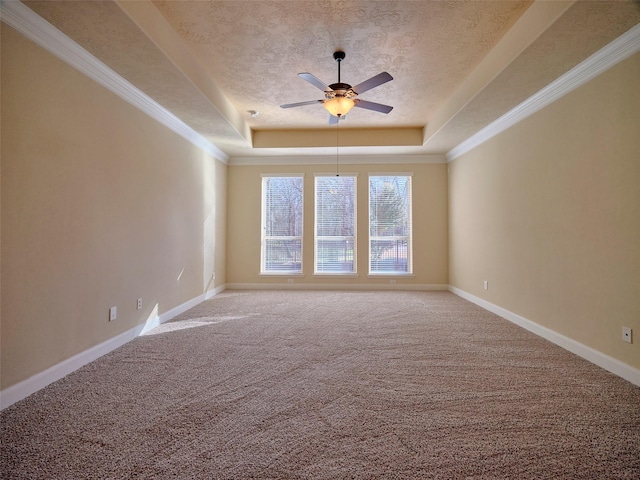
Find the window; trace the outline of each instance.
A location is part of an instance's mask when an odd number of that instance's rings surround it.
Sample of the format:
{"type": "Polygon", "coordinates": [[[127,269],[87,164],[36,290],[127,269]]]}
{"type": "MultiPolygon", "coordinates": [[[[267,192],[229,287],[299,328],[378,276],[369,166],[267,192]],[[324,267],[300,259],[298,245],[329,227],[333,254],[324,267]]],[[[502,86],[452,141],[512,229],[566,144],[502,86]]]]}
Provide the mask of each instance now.
{"type": "Polygon", "coordinates": [[[279,273],[283,274],[302,273],[302,243],[303,221],[303,176],[265,176],[262,180],[262,231],[261,254],[261,273],[279,273]]]}
{"type": "Polygon", "coordinates": [[[356,176],[315,176],[315,273],[347,274],[356,272],[356,176]]]}
{"type": "Polygon", "coordinates": [[[369,274],[412,274],[412,208],[411,175],[403,175],[369,176],[369,274]]]}

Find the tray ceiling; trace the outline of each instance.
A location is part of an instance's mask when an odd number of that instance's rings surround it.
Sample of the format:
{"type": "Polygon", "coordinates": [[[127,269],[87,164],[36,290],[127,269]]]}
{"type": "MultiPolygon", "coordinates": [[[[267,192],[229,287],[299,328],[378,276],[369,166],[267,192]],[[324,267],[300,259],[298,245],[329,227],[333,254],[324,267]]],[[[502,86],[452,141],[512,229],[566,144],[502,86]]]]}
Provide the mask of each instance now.
{"type": "Polygon", "coordinates": [[[328,84],[337,81],[337,65],[331,55],[338,49],[347,53],[341,67],[342,81],[353,85],[386,70],[395,80],[362,94],[362,99],[395,106],[389,115],[356,108],[339,124],[341,139],[353,145],[344,153],[393,154],[443,154],[640,22],[640,9],[634,1],[563,1],[551,2],[523,0],[498,1],[234,0],[212,1],[159,0],[155,1],[25,1],[26,5],[232,157],[326,154],[335,153],[335,126],[328,126],[328,114],[320,104],[282,110],[278,105],[322,98],[322,92],[296,76],[300,72],[310,72],[328,84]]]}

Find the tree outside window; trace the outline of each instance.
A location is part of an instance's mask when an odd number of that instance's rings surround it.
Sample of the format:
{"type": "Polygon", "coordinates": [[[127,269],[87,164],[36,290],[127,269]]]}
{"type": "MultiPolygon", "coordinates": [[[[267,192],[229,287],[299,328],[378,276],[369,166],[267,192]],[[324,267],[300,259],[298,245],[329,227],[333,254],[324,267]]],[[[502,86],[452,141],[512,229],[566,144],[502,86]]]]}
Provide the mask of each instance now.
{"type": "Polygon", "coordinates": [[[273,177],[263,177],[262,191],[263,195],[261,267],[261,273],[302,273],[303,201],[303,176],[293,176],[273,177]]]}
{"type": "Polygon", "coordinates": [[[390,175],[388,176],[369,176],[369,226],[370,230],[369,247],[369,269],[371,274],[405,274],[412,273],[411,216],[411,175],[390,175]]]}
{"type": "Polygon", "coordinates": [[[356,272],[356,176],[348,175],[340,176],[316,176],[315,181],[315,273],[322,273],[343,274],[356,272]]]}

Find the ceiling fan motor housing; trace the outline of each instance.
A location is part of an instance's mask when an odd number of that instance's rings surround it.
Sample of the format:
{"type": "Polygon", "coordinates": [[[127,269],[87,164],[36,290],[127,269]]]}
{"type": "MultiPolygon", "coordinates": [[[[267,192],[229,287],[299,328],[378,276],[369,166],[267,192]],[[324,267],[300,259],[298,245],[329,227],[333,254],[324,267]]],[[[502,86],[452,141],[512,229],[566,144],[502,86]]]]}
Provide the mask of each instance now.
{"type": "Polygon", "coordinates": [[[352,90],[352,86],[348,84],[340,82],[340,63],[346,56],[345,52],[341,51],[335,51],[333,55],[334,60],[338,61],[338,82],[332,84],[328,86],[329,90],[325,92],[325,97],[328,99],[344,97],[345,98],[351,98],[356,96],[357,94],[352,90]]]}
{"type": "Polygon", "coordinates": [[[329,99],[337,97],[342,97],[351,98],[356,96],[357,94],[352,90],[352,86],[348,84],[339,82],[329,85],[330,90],[325,91],[325,98],[329,99]]]}
{"type": "Polygon", "coordinates": [[[343,118],[350,110],[354,106],[383,113],[389,113],[394,107],[373,102],[358,100],[358,95],[389,81],[394,79],[388,72],[383,72],[360,83],[354,87],[349,84],[341,82],[341,62],[346,56],[344,52],[340,51],[336,51],[333,55],[334,60],[338,62],[338,82],[328,85],[323,82],[313,75],[307,72],[299,73],[298,76],[323,91],[325,95],[325,99],[308,101],[282,105],[281,108],[288,108],[321,103],[328,112],[334,117],[343,118]]]}

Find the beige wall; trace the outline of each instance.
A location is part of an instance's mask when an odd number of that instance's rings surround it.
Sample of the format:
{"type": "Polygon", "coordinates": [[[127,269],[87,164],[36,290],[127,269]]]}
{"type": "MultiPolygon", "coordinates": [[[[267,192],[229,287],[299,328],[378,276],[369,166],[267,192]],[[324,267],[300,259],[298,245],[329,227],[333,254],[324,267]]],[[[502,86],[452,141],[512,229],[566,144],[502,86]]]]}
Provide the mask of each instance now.
{"type": "Polygon", "coordinates": [[[155,311],[160,314],[213,289],[212,275],[216,274],[215,285],[225,284],[226,166],[208,155],[7,27],[2,25],[2,204],[2,238],[1,385],[4,389],[144,322],[155,311]],[[118,306],[118,320],[109,323],[108,312],[110,306],[118,306]],[[143,310],[136,310],[136,298],[143,297],[143,310]]]}
{"type": "Polygon", "coordinates": [[[261,173],[305,173],[304,277],[295,277],[295,286],[390,287],[390,277],[370,278],[367,274],[367,173],[412,172],[414,180],[414,277],[395,277],[397,289],[451,284],[640,369],[640,161],[640,89],[640,58],[635,56],[450,164],[347,165],[348,157],[342,158],[341,172],[358,174],[358,278],[313,276],[313,173],[333,172],[334,165],[268,166],[225,166],[3,25],[2,29],[1,178],[1,232],[0,388],[4,389],[134,327],[219,285],[287,284],[287,277],[259,275],[261,173]],[[620,341],[622,325],[635,329],[633,346],[620,341]],[[118,320],[108,323],[108,308],[118,306],[118,320]],[[144,308],[136,311],[135,300],[142,296],[144,308]],[[489,280],[489,291],[481,288],[484,279],[489,280]]]}
{"type": "Polygon", "coordinates": [[[640,55],[636,54],[568,95],[451,163],[449,176],[450,270],[451,285],[513,312],[630,365],[640,369],[640,87],[640,55]],[[634,328],[635,343],[630,345],[621,341],[622,325],[634,328]],[[484,279],[489,280],[489,290],[482,289],[484,279]]]}
{"type": "Polygon", "coordinates": [[[381,172],[396,173],[413,173],[413,205],[414,277],[394,277],[397,288],[413,288],[448,284],[447,243],[447,165],[440,164],[348,165],[348,157],[342,157],[340,172],[358,174],[358,186],[357,201],[358,208],[357,277],[331,276],[313,276],[314,173],[335,172],[336,165],[258,166],[230,166],[228,177],[228,233],[227,280],[232,286],[262,284],[287,284],[288,278],[293,278],[296,287],[303,285],[340,285],[346,288],[364,285],[390,287],[390,277],[378,278],[368,278],[368,174],[381,172]],[[261,174],[296,173],[304,174],[304,206],[303,277],[260,276],[261,202],[261,174]]]}

